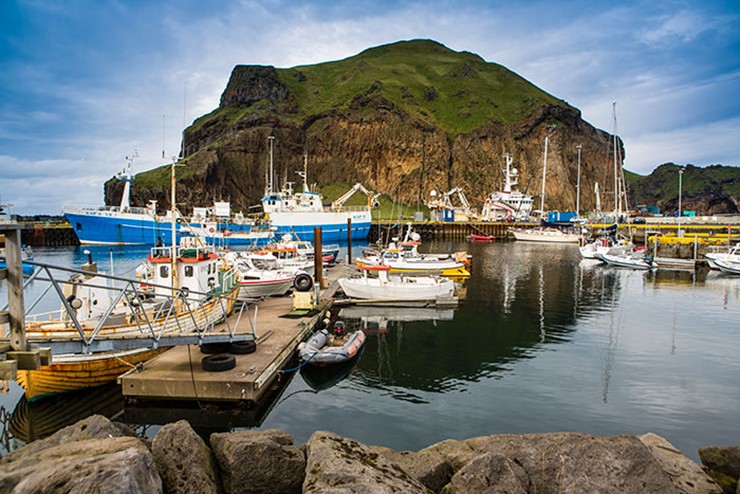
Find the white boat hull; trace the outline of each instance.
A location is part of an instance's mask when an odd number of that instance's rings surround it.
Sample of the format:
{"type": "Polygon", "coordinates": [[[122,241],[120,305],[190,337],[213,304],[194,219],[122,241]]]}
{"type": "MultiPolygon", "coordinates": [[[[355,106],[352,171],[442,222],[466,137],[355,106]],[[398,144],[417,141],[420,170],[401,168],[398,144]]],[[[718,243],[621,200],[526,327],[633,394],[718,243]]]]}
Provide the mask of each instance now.
{"type": "Polygon", "coordinates": [[[241,280],[240,285],[239,298],[258,298],[272,296],[281,296],[286,294],[290,289],[292,285],[294,277],[263,280],[241,280]]]}
{"type": "Polygon", "coordinates": [[[538,230],[513,230],[512,232],[516,239],[520,241],[540,242],[547,243],[578,243],[581,238],[580,234],[565,233],[558,230],[538,230]]]}
{"type": "Polygon", "coordinates": [[[386,282],[378,278],[363,277],[359,278],[340,278],[338,282],[347,296],[360,299],[385,299],[401,301],[433,300],[439,297],[454,296],[454,282],[450,279],[427,277],[398,277],[392,276],[386,282]]]}

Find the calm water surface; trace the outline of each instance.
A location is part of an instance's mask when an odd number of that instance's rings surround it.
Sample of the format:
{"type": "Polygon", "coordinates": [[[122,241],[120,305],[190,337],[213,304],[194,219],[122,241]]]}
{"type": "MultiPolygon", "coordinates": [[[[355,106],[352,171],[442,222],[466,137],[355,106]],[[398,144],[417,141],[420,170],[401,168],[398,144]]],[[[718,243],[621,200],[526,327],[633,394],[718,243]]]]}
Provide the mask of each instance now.
{"type": "MultiPolygon", "coordinates": [[[[468,249],[474,256],[474,273],[466,284],[467,300],[455,311],[382,310],[344,310],[340,316],[351,326],[367,329],[368,341],[357,365],[338,369],[336,375],[318,374],[307,368],[290,376],[272,401],[256,411],[212,413],[190,408],[159,408],[155,414],[124,406],[117,388],[97,390],[82,396],[27,405],[18,386],[10,382],[10,392],[0,395],[5,450],[46,434],[55,416],[78,417],[96,411],[137,425],[143,434],[153,435],[160,424],[186,417],[203,433],[240,427],[277,428],[290,432],[298,444],[305,442],[315,430],[330,430],[366,443],[413,451],[447,438],[462,439],[486,434],[576,431],[601,435],[655,433],[665,437],[688,456],[698,460],[697,447],[740,443],[740,358],[740,279],[714,273],[659,272],[651,273],[617,269],[582,262],[575,247],[519,243],[463,244],[435,242],[428,246],[433,251],[468,249]],[[8,424],[15,417],[15,429],[8,424]]],[[[131,273],[147,249],[91,248],[101,268],[108,270],[111,254],[116,274],[131,273]]],[[[36,249],[36,260],[77,267],[86,261],[81,248],[36,249]]]]}

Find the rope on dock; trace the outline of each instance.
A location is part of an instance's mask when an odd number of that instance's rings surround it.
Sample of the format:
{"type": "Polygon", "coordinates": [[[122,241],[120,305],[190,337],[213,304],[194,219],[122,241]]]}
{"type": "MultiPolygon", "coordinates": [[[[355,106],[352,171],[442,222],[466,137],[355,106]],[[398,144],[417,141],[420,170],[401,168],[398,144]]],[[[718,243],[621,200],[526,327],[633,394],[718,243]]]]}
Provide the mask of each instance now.
{"type": "Polygon", "coordinates": [[[281,374],[289,373],[298,370],[308,363],[311,359],[319,353],[320,352],[314,352],[309,358],[298,366],[290,369],[284,370],[278,370],[278,373],[281,374]]]}

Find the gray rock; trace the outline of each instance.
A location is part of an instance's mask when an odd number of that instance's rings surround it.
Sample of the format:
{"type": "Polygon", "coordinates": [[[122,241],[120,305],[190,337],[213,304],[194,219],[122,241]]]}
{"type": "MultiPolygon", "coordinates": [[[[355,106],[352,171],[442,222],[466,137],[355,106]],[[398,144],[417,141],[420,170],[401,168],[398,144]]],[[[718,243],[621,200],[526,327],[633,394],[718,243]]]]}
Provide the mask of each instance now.
{"type": "Polygon", "coordinates": [[[447,458],[437,450],[422,450],[418,452],[404,451],[399,452],[388,448],[373,446],[369,446],[370,450],[379,454],[391,462],[396,464],[400,467],[408,474],[416,479],[432,491],[436,493],[440,492],[445,485],[450,481],[454,472],[447,458]]]}
{"type": "Polygon", "coordinates": [[[221,483],[226,494],[247,493],[300,493],[305,473],[306,460],[303,452],[294,446],[292,436],[286,432],[277,430],[255,431],[248,430],[239,432],[212,434],[210,440],[221,474],[221,483]]]}
{"type": "Polygon", "coordinates": [[[314,433],[306,444],[307,458],[306,476],[303,485],[303,494],[320,493],[366,493],[370,494],[393,493],[413,494],[430,492],[427,488],[399,467],[365,445],[329,432],[318,431],[314,433]]]}
{"type": "Polygon", "coordinates": [[[638,437],[642,443],[646,445],[663,470],[669,477],[678,492],[684,494],[722,494],[722,489],[696,463],[684,455],[665,439],[652,433],[648,433],[638,437]]]}
{"type": "Polygon", "coordinates": [[[723,488],[725,492],[732,493],[740,490],[740,482],[737,481],[740,477],[740,445],[732,446],[713,446],[701,448],[698,451],[702,463],[708,470],[708,474],[723,488]]]}
{"type": "Polygon", "coordinates": [[[528,477],[527,492],[550,493],[580,493],[584,492],[615,493],[657,493],[676,492],[672,482],[643,443],[634,436],[615,436],[603,438],[573,433],[553,433],[551,434],[501,435],[476,438],[465,441],[472,449],[482,454],[487,453],[499,454],[522,466],[528,477]]]}
{"type": "Polygon", "coordinates": [[[95,492],[101,494],[117,494],[123,492],[133,494],[162,494],[162,485],[150,452],[138,439],[129,437],[113,437],[115,438],[79,440],[38,449],[23,448],[17,451],[9,461],[5,461],[0,472],[0,492],[13,492],[13,494],[46,494],[95,492]]]}
{"type": "Polygon", "coordinates": [[[442,494],[478,494],[483,492],[488,493],[527,494],[528,479],[526,473],[522,467],[503,456],[498,454],[486,453],[475,458],[457,472],[452,478],[450,483],[441,490],[442,494]]]}
{"type": "Polygon", "coordinates": [[[165,492],[170,493],[217,494],[220,490],[216,467],[212,453],[203,440],[193,430],[189,423],[183,419],[175,423],[167,424],[159,430],[152,442],[152,454],[161,478],[165,492]]]}
{"type": "Polygon", "coordinates": [[[12,461],[15,456],[21,453],[27,455],[34,453],[47,448],[67,443],[98,438],[110,438],[128,436],[132,435],[129,429],[117,425],[104,416],[98,415],[93,415],[83,420],[62,429],[45,439],[32,442],[19,450],[10,453],[0,460],[0,464],[12,461]]]}

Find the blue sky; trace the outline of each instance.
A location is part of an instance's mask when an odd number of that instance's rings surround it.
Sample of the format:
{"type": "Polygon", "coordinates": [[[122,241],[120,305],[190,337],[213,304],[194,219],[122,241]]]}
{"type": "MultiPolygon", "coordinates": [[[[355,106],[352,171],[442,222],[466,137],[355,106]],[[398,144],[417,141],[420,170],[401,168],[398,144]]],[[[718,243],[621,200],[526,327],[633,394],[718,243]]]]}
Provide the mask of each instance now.
{"type": "Polygon", "coordinates": [[[178,153],[182,128],[216,107],[234,64],[264,64],[285,67],[342,59],[370,47],[405,39],[431,38],[457,51],[466,50],[505,66],[583,111],[583,118],[598,128],[612,131],[612,101],[617,101],[618,132],[626,144],[626,168],[645,175],[661,163],[740,165],[740,9],[735,1],[636,1],[614,2],[557,0],[521,2],[501,1],[315,1],[309,2],[226,0],[220,2],[135,0],[1,0],[0,15],[0,201],[14,203],[13,211],[22,214],[60,214],[62,204],[103,204],[102,183],[124,167],[124,157],[137,150],[134,172],[166,163],[178,153]]]}

